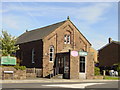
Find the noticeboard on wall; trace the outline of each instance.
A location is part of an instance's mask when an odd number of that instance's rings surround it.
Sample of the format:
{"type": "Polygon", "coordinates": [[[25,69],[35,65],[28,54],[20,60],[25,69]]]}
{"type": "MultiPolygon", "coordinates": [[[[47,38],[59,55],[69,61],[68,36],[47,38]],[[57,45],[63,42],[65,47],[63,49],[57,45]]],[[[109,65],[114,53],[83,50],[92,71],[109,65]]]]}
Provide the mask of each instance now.
{"type": "Polygon", "coordinates": [[[16,65],[16,57],[6,56],[2,56],[0,60],[1,65],[16,65]]]}
{"type": "Polygon", "coordinates": [[[82,51],[71,51],[71,55],[74,57],[81,56],[87,56],[88,54],[88,52],[82,51]]]}
{"type": "Polygon", "coordinates": [[[79,56],[87,56],[88,53],[83,51],[79,51],[78,54],[79,52],[79,56]]]}

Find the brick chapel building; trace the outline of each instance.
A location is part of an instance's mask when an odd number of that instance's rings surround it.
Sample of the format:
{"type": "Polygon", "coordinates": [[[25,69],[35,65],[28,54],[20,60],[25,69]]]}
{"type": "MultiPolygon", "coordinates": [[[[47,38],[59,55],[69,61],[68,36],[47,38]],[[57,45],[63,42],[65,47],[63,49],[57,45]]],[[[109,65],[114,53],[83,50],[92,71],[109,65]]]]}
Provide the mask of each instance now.
{"type": "Polygon", "coordinates": [[[94,54],[90,53],[91,44],[83,35],[77,28],[70,20],[69,17],[67,20],[60,22],[44,27],[29,31],[27,31],[20,36],[19,36],[16,44],[19,45],[20,49],[20,50],[17,51],[16,55],[21,61],[21,65],[23,65],[27,67],[28,68],[41,68],[42,70],[42,77],[46,77],[50,75],[55,76],[59,74],[62,74],[64,79],[89,79],[93,77],[94,73],[94,64],[93,55],[94,54]],[[71,53],[72,51],[76,51],[75,53],[79,51],[87,52],[87,55],[78,55],[78,52],[76,55],[72,55],[71,53]]]}

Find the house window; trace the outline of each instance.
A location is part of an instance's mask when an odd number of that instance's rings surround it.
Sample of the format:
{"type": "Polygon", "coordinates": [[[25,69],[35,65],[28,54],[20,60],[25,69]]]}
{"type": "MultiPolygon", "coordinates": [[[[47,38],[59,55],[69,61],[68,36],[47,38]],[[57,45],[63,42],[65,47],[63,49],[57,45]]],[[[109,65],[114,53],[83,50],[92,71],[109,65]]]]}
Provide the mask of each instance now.
{"type": "Polygon", "coordinates": [[[67,38],[67,44],[70,44],[70,35],[68,35],[67,38]]]}
{"type": "Polygon", "coordinates": [[[32,63],[35,63],[34,60],[35,51],[33,47],[32,52],[32,63]]]}
{"type": "Polygon", "coordinates": [[[64,38],[64,44],[70,44],[70,35],[65,35],[64,38]]]}
{"type": "Polygon", "coordinates": [[[67,44],[67,35],[65,35],[64,38],[64,44],[67,44]]]}
{"type": "Polygon", "coordinates": [[[53,61],[54,57],[54,47],[52,46],[50,46],[49,53],[49,60],[52,61],[53,61]]]}

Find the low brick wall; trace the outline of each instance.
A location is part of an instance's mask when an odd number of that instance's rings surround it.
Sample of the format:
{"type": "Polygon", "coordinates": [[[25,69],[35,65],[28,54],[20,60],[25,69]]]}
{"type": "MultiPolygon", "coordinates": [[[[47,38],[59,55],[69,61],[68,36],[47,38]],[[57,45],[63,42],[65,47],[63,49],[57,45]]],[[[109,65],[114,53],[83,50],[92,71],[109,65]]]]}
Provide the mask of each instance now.
{"type": "Polygon", "coordinates": [[[38,78],[42,77],[42,69],[38,68],[27,68],[26,71],[26,77],[29,78],[33,78],[40,77],[38,78]]]}
{"type": "Polygon", "coordinates": [[[1,70],[0,75],[1,75],[0,79],[26,79],[26,70],[17,70],[13,67],[2,67],[1,70]],[[11,74],[13,73],[4,73],[4,71],[13,71],[15,73],[11,74]]]}
{"type": "Polygon", "coordinates": [[[34,73],[26,73],[26,78],[36,78],[36,74],[34,73]]]}
{"type": "Polygon", "coordinates": [[[90,77],[90,75],[85,78],[87,79],[94,79],[94,76],[92,74],[90,77]]]}
{"type": "Polygon", "coordinates": [[[0,67],[0,81],[2,78],[2,67],[0,67]]]}
{"type": "Polygon", "coordinates": [[[16,70],[14,75],[14,79],[26,79],[26,70],[16,70]]]}
{"type": "Polygon", "coordinates": [[[94,76],[93,80],[94,79],[103,79],[103,76],[94,76]]]}

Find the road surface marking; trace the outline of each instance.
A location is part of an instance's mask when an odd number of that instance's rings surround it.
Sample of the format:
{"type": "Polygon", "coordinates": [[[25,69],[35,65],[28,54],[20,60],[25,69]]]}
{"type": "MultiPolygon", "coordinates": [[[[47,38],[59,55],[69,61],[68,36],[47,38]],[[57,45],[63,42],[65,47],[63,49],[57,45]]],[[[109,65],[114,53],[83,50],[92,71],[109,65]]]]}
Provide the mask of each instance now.
{"type": "Polygon", "coordinates": [[[96,85],[101,84],[106,84],[104,83],[84,83],[80,84],[60,84],[48,85],[41,85],[44,86],[53,87],[57,87],[70,88],[84,88],[88,86],[94,85],[98,84],[96,85]]]}

